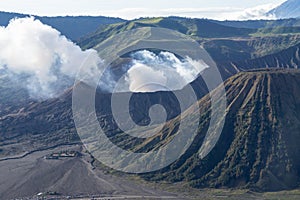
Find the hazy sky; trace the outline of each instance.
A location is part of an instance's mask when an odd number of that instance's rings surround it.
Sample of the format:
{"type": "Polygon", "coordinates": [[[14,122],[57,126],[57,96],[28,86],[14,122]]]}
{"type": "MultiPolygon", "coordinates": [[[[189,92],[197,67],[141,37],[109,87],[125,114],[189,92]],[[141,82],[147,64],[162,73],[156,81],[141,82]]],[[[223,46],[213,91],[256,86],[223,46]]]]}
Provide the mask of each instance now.
{"type": "Polygon", "coordinates": [[[101,15],[119,17],[130,19],[145,16],[162,16],[175,15],[193,17],[224,18],[232,18],[232,13],[241,14],[247,8],[249,12],[258,14],[263,9],[268,9],[285,1],[286,0],[187,0],[189,1],[181,0],[0,0],[0,10],[3,11],[16,12],[47,16],[70,15],[101,15]]]}

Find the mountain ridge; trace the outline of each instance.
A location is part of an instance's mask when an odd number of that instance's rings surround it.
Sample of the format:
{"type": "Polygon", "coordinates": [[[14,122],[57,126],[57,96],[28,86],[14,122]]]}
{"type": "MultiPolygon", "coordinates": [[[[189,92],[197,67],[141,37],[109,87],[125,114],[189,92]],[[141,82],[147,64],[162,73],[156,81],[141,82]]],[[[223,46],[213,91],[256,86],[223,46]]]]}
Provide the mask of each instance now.
{"type": "Polygon", "coordinates": [[[267,15],[275,15],[275,17],[280,19],[287,18],[299,18],[300,16],[300,4],[299,0],[288,0],[286,1],[277,7],[267,13],[267,15]]]}
{"type": "MultiPolygon", "coordinates": [[[[209,95],[199,100],[198,104],[203,105],[200,109],[202,121],[199,127],[198,135],[196,140],[184,156],[170,166],[156,173],[144,175],[146,179],[154,181],[167,180],[171,182],[186,181],[190,183],[193,187],[203,188],[208,187],[218,188],[222,187],[237,188],[249,188],[260,191],[272,191],[296,188],[300,186],[300,161],[297,155],[300,151],[296,141],[300,140],[300,131],[299,122],[300,118],[296,111],[300,109],[300,103],[298,99],[300,94],[299,85],[300,75],[299,70],[257,70],[249,72],[242,72],[230,78],[225,82],[226,94],[228,102],[227,115],[224,128],[219,141],[209,155],[202,160],[200,160],[197,154],[204,137],[209,122],[207,112],[209,112],[209,95]]],[[[189,115],[193,115],[197,110],[191,109],[189,115]]],[[[178,119],[174,119],[171,124],[175,124],[178,119]]],[[[168,130],[166,133],[162,132],[161,134],[168,134],[168,130]]],[[[146,142],[151,143],[151,140],[146,142]]]]}
{"type": "Polygon", "coordinates": [[[69,39],[76,41],[82,37],[94,31],[102,25],[118,23],[118,22],[122,22],[126,21],[120,18],[97,16],[66,16],[50,17],[40,16],[25,14],[5,12],[0,12],[0,26],[8,26],[9,21],[15,18],[21,18],[33,16],[34,18],[39,20],[43,23],[49,25],[58,30],[69,39]]]}

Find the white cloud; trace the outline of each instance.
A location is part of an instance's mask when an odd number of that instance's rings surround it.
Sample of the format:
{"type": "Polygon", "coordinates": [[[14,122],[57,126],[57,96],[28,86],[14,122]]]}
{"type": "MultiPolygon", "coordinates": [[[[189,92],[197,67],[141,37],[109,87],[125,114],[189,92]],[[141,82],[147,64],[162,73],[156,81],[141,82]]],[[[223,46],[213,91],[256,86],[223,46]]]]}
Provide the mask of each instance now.
{"type": "MultiPolygon", "coordinates": [[[[92,79],[94,76],[93,70],[101,70],[101,65],[103,61],[98,55],[95,50],[89,50],[83,51],[75,44],[50,26],[42,24],[40,21],[31,17],[29,18],[13,19],[7,27],[0,27],[0,65],[14,80],[20,81],[22,76],[23,85],[27,87],[32,97],[44,99],[57,96],[65,89],[72,86],[74,79],[84,60],[89,57],[88,62],[85,66],[86,75],[92,79]]],[[[145,50],[132,54],[132,61],[128,69],[125,80],[127,86],[126,91],[145,92],[163,90],[174,90],[183,88],[185,85],[197,78],[198,74],[208,66],[200,61],[195,61],[187,57],[182,60],[178,59],[174,54],[167,52],[162,52],[158,55],[145,50]]],[[[115,85],[115,81],[108,70],[105,74],[100,86],[103,89],[111,91],[115,85]]],[[[96,76],[93,83],[98,80],[96,76]]]]}
{"type": "Polygon", "coordinates": [[[172,8],[165,9],[133,8],[127,8],[115,10],[106,10],[101,12],[100,14],[110,16],[116,17],[120,17],[126,19],[134,19],[142,17],[156,17],[175,16],[197,18],[206,18],[220,20],[232,20],[265,19],[274,19],[274,16],[267,16],[266,13],[280,4],[276,4],[270,3],[271,4],[266,4],[248,8],[234,7],[200,7],[172,8]]]}
{"type": "Polygon", "coordinates": [[[57,95],[57,88],[70,86],[66,79],[70,77],[74,78],[81,64],[86,57],[90,55],[90,68],[86,71],[96,69],[101,60],[98,56],[95,50],[82,51],[79,47],[62,35],[56,30],[49,26],[45,25],[31,17],[31,18],[12,19],[7,27],[0,27],[0,63],[10,74],[19,75],[26,77],[24,85],[26,85],[32,96],[39,98],[47,98],[57,95]],[[66,84],[64,86],[60,85],[62,83],[66,84]]]}
{"type": "Polygon", "coordinates": [[[178,16],[186,17],[205,18],[212,18],[216,17],[220,13],[224,13],[236,11],[241,11],[241,9],[239,8],[225,7],[214,7],[210,8],[178,8],[158,9],[136,8],[128,8],[115,10],[111,10],[101,11],[101,13],[100,14],[105,16],[120,17],[126,19],[134,19],[142,17],[157,17],[178,16]]]}
{"type": "Polygon", "coordinates": [[[216,19],[223,20],[247,20],[252,19],[250,20],[269,19],[275,19],[275,16],[265,14],[269,11],[279,5],[275,4],[264,4],[266,5],[262,5],[251,8],[243,9],[245,10],[240,11],[225,13],[220,14],[216,19]]]}
{"type": "Polygon", "coordinates": [[[198,61],[193,60],[187,57],[183,60],[178,59],[173,53],[167,52],[162,52],[157,55],[146,50],[136,52],[132,55],[133,59],[126,76],[127,85],[129,85],[129,90],[133,92],[148,92],[168,90],[176,90],[181,89],[189,83],[196,79],[201,71],[208,67],[204,62],[198,61]]]}

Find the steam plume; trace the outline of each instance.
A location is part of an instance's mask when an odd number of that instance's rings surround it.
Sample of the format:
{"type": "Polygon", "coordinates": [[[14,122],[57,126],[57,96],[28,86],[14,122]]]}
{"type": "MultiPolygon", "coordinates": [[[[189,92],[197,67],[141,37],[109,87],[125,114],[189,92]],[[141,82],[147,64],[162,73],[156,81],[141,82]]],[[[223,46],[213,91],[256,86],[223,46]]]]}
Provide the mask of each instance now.
{"type": "Polygon", "coordinates": [[[56,96],[59,90],[61,90],[72,85],[72,80],[84,59],[89,55],[91,59],[90,69],[97,68],[97,66],[101,61],[95,50],[82,51],[79,47],[62,35],[58,31],[47,25],[42,24],[40,21],[30,17],[31,18],[12,19],[7,27],[0,27],[0,67],[12,75],[17,76],[25,82],[24,84],[28,88],[31,95],[36,98],[47,98],[56,96]]]}
{"type": "Polygon", "coordinates": [[[182,89],[186,85],[196,79],[201,71],[208,67],[204,62],[192,60],[192,59],[188,57],[181,61],[180,59],[176,57],[173,53],[167,52],[161,52],[157,55],[147,50],[142,50],[144,51],[139,51],[133,54],[132,55],[133,60],[130,66],[125,79],[129,86],[129,90],[133,92],[149,92],[167,90],[177,90],[182,89]]]}
{"type": "MultiPolygon", "coordinates": [[[[10,77],[26,86],[31,96],[38,99],[45,99],[58,96],[62,92],[73,84],[76,74],[80,68],[83,61],[88,57],[88,63],[85,63],[85,73],[96,79],[91,81],[98,81],[97,77],[92,76],[96,70],[101,70],[103,61],[93,49],[83,51],[75,44],[62,35],[58,31],[47,25],[42,24],[39,20],[29,17],[30,18],[12,19],[7,27],[0,27],[0,70],[10,75],[10,77]]],[[[146,50],[133,53],[131,63],[127,66],[123,91],[142,92],[149,92],[165,90],[177,90],[182,88],[196,78],[202,70],[209,66],[200,61],[195,61],[187,57],[182,60],[178,59],[174,54],[167,52],[162,52],[157,55],[146,50]]],[[[116,82],[113,75],[109,69],[104,73],[100,87],[105,90],[112,92],[116,82]]]]}

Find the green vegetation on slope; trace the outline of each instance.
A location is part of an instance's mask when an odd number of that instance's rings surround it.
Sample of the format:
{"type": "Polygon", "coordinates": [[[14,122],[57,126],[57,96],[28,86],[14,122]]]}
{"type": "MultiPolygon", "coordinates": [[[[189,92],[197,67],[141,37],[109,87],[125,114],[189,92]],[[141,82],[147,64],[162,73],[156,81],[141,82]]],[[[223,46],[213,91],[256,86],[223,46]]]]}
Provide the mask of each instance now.
{"type": "Polygon", "coordinates": [[[300,27],[296,26],[298,27],[280,27],[268,28],[264,28],[258,29],[256,33],[250,34],[253,36],[257,37],[266,36],[283,35],[293,34],[294,35],[300,34],[300,27]]]}
{"type": "MultiPolygon", "coordinates": [[[[209,121],[209,98],[208,96],[200,100],[198,104],[201,105],[200,112],[202,115],[197,138],[186,154],[173,164],[167,168],[155,173],[144,175],[147,180],[153,180],[157,181],[166,180],[170,182],[187,181],[194,187],[228,187],[249,188],[257,190],[265,190],[269,191],[295,188],[299,187],[300,173],[300,161],[299,157],[300,149],[297,144],[300,142],[300,118],[298,113],[300,112],[300,71],[259,71],[242,73],[235,76],[226,81],[225,86],[227,91],[228,107],[228,112],[224,128],[220,139],[216,146],[207,157],[202,160],[199,159],[197,153],[205,135],[209,121]]],[[[199,110],[192,110],[191,115],[199,110]]],[[[169,124],[176,124],[176,119],[169,124]]],[[[170,134],[166,131],[160,134],[170,134]]],[[[145,145],[151,143],[151,141],[147,141],[145,145]]]]}
{"type": "Polygon", "coordinates": [[[154,27],[167,28],[173,30],[192,36],[196,38],[210,38],[239,37],[248,37],[250,34],[255,32],[255,30],[243,28],[236,28],[225,26],[203,19],[185,19],[175,20],[171,18],[144,18],[140,19],[101,27],[94,33],[83,38],[79,41],[80,46],[85,49],[94,47],[95,46],[109,37],[118,33],[136,28],[143,27],[154,27]]]}
{"type": "Polygon", "coordinates": [[[201,43],[212,55],[215,61],[219,62],[236,62],[242,60],[257,58],[263,56],[276,53],[300,43],[300,30],[293,20],[263,21],[253,21],[253,23],[262,23],[261,27],[257,28],[242,28],[244,23],[247,24],[251,22],[238,22],[239,27],[229,26],[234,22],[227,21],[223,23],[214,20],[194,19],[175,17],[170,17],[166,18],[160,17],[158,18],[143,18],[122,23],[119,23],[100,27],[97,31],[83,38],[79,41],[79,45],[84,49],[90,48],[94,48],[106,39],[119,33],[141,27],[156,27],[167,28],[188,35],[201,43]],[[277,25],[271,25],[271,23],[275,24],[277,25]]]}

